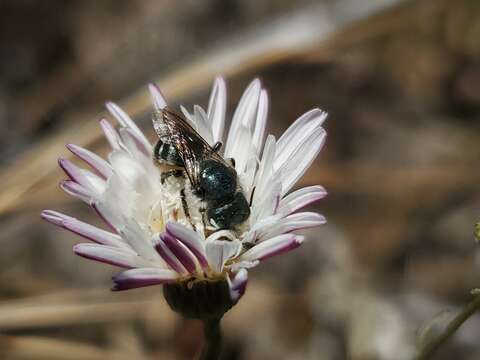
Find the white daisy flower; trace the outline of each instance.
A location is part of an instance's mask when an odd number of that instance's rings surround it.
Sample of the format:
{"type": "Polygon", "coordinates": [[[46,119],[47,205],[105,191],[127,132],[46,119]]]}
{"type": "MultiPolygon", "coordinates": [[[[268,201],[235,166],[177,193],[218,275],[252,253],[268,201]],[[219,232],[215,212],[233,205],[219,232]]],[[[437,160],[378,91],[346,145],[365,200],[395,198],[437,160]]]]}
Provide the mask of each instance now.
{"type": "MultiPolygon", "coordinates": [[[[69,178],[61,183],[62,189],[90,205],[106,223],[107,230],[96,227],[70,216],[51,210],[42,211],[42,216],[45,220],[79,235],[94,243],[80,243],[74,247],[74,252],[80,256],[126,269],[114,277],[114,290],[124,290],[152,285],[178,283],[187,280],[226,280],[231,300],[234,304],[244,293],[247,281],[247,269],[270,257],[287,252],[301,245],[304,239],[294,231],[325,224],[325,218],[317,213],[300,211],[303,207],[324,197],[327,193],[322,186],[311,186],[289,192],[312,163],[324,144],[326,133],[322,126],[327,114],[319,109],[313,109],[296,120],[277,141],[273,135],[265,136],[268,107],[268,95],[258,79],[254,80],[245,91],[236,109],[228,133],[224,136],[226,104],[226,88],[223,78],[217,78],[213,86],[207,111],[195,105],[192,114],[182,108],[185,117],[189,123],[208,144],[224,143],[222,155],[224,159],[233,159],[240,190],[249,201],[250,214],[245,222],[234,229],[219,229],[213,221],[205,223],[204,212],[205,202],[191,190],[187,177],[164,176],[167,168],[152,157],[154,147],[130,117],[114,103],[108,103],[107,108],[118,123],[118,130],[103,118],[100,124],[112,149],[106,160],[83,148],[70,144],[66,147],[89,166],[89,170],[78,167],[66,159],[59,159],[59,164],[69,178]]],[[[151,84],[150,89],[155,110],[160,112],[166,108],[166,101],[155,86],[151,84]]]]}

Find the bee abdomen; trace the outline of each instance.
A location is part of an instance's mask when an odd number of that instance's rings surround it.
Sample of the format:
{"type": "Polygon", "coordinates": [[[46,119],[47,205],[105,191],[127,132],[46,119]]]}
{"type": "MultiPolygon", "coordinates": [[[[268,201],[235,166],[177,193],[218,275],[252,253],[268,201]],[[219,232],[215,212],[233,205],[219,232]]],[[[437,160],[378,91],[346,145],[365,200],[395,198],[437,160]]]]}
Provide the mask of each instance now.
{"type": "Polygon", "coordinates": [[[245,197],[242,192],[237,192],[230,200],[217,206],[212,206],[207,210],[207,214],[208,218],[213,220],[213,221],[219,228],[224,229],[231,229],[247,220],[250,214],[250,209],[247,201],[245,197]]]}

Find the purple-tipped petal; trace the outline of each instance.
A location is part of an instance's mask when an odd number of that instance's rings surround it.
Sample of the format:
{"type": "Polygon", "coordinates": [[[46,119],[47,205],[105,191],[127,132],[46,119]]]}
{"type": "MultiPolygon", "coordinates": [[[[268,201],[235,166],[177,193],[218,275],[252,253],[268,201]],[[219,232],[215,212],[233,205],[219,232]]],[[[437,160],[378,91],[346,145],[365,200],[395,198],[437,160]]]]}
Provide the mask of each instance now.
{"type": "Polygon", "coordinates": [[[298,210],[323,198],[327,195],[326,191],[322,186],[316,185],[318,186],[311,186],[299,189],[289,194],[281,200],[277,212],[286,216],[298,210]]]}
{"type": "Polygon", "coordinates": [[[59,166],[60,166],[67,176],[72,180],[84,186],[88,186],[88,181],[83,174],[80,169],[69,160],[64,158],[59,158],[58,161],[59,166]]]}
{"type": "Polygon", "coordinates": [[[224,156],[227,158],[234,156],[233,150],[239,145],[239,129],[244,127],[250,130],[252,124],[255,119],[261,90],[261,81],[256,77],[249,85],[243,94],[235,110],[228,134],[227,140],[225,146],[225,151],[224,156]]]}
{"type": "Polygon", "coordinates": [[[225,264],[229,259],[234,258],[241,252],[242,248],[242,243],[238,240],[233,239],[231,240],[216,240],[223,235],[219,235],[223,232],[226,237],[229,232],[225,230],[221,230],[214,233],[207,238],[206,243],[206,252],[210,267],[212,269],[216,272],[220,273],[223,271],[225,264]]]}
{"type": "Polygon", "coordinates": [[[188,273],[186,269],[175,255],[169,248],[161,238],[158,238],[155,242],[155,248],[158,253],[171,269],[175,271],[180,274],[184,274],[188,273]]]}
{"type": "Polygon", "coordinates": [[[137,139],[147,148],[149,148],[150,144],[143,133],[127,113],[122,110],[119,106],[112,102],[106,102],[106,106],[108,110],[123,127],[128,128],[135,134],[137,139]]]}
{"type": "Polygon", "coordinates": [[[111,291],[118,291],[131,289],[154,285],[163,284],[173,282],[177,279],[178,275],[177,273],[171,270],[155,268],[139,268],[125,271],[113,276],[114,286],[111,291]]]}
{"type": "Polygon", "coordinates": [[[312,212],[301,212],[292,214],[280,220],[272,227],[264,229],[261,229],[258,238],[262,239],[266,239],[274,237],[282,234],[289,233],[299,230],[315,227],[322,225],[326,223],[325,217],[320,214],[312,212]]]}
{"type": "Polygon", "coordinates": [[[132,252],[128,245],[123,242],[120,236],[101,229],[64,214],[50,210],[43,210],[40,216],[45,220],[57,226],[61,227],[96,243],[111,246],[118,247],[128,251],[132,252]]]}
{"type": "Polygon", "coordinates": [[[71,180],[64,180],[60,182],[60,186],[62,190],[71,195],[76,197],[89,204],[91,203],[93,196],[91,192],[83,187],[83,186],[71,180]]]}
{"type": "Polygon", "coordinates": [[[208,266],[208,262],[203,245],[202,240],[196,232],[180,224],[172,222],[168,222],[166,226],[166,231],[176,238],[186,246],[195,256],[200,264],[202,268],[206,269],[208,266]]]}
{"type": "Polygon", "coordinates": [[[275,154],[274,167],[275,171],[281,179],[283,194],[286,194],[298,180],[307,170],[313,162],[321,150],[326,140],[326,132],[323,128],[319,127],[310,132],[300,132],[298,136],[300,140],[287,145],[284,152],[275,154]]]}
{"type": "Polygon", "coordinates": [[[144,155],[150,158],[152,153],[152,149],[150,143],[145,143],[144,139],[140,138],[136,132],[129,128],[123,128],[119,130],[122,139],[127,146],[129,141],[134,147],[144,155]]]}
{"type": "Polygon", "coordinates": [[[211,127],[213,138],[213,142],[222,141],[225,121],[226,103],[226,87],[224,79],[221,77],[217,77],[214,83],[209,100],[207,116],[211,125],[211,127]]]}
{"type": "Polygon", "coordinates": [[[105,105],[107,109],[110,113],[118,122],[122,127],[125,127],[130,128],[136,132],[140,134],[142,134],[138,127],[137,126],[127,113],[122,110],[118,105],[112,102],[107,102],[105,105]]]}
{"type": "Polygon", "coordinates": [[[109,246],[94,244],[88,244],[84,243],[75,245],[73,248],[74,253],[85,258],[124,268],[133,268],[147,265],[138,255],[125,251],[125,250],[109,246]]]}
{"type": "Polygon", "coordinates": [[[294,249],[301,245],[305,237],[291,234],[284,234],[264,241],[256,245],[244,253],[240,258],[240,260],[245,261],[264,260],[270,257],[285,253],[294,249]]]}
{"type": "Polygon", "coordinates": [[[166,232],[161,234],[161,238],[167,246],[182,264],[189,273],[196,273],[196,265],[195,260],[193,256],[189,250],[184,245],[171,235],[166,232]]]}
{"type": "Polygon", "coordinates": [[[289,227],[288,231],[292,231],[314,227],[322,225],[326,223],[326,219],[323,215],[313,212],[303,212],[299,213],[292,214],[281,220],[289,227]]]}
{"type": "Polygon", "coordinates": [[[100,119],[100,124],[107,140],[112,148],[112,149],[117,150],[121,150],[121,141],[119,136],[117,132],[113,126],[105,119],[100,119]]]}
{"type": "Polygon", "coordinates": [[[230,286],[230,294],[232,301],[236,302],[244,295],[248,281],[248,272],[245,268],[241,268],[235,275],[231,281],[230,286]]]}
{"type": "Polygon", "coordinates": [[[289,127],[277,141],[277,157],[284,161],[284,160],[289,147],[296,147],[302,142],[302,136],[306,135],[321,127],[327,117],[327,113],[318,108],[314,108],[301,116],[291,125],[289,127]]]}
{"type": "Polygon", "coordinates": [[[262,88],[258,105],[258,109],[256,118],[252,141],[257,150],[257,154],[260,155],[262,148],[265,133],[268,114],[268,106],[269,102],[267,90],[263,89],[262,88]]]}
{"type": "Polygon", "coordinates": [[[155,109],[160,110],[166,107],[167,103],[165,99],[160,90],[156,84],[151,83],[148,87],[152,98],[155,109]]]}
{"type": "Polygon", "coordinates": [[[67,144],[66,147],[75,155],[84,161],[101,177],[105,180],[109,178],[113,171],[110,165],[103,159],[94,153],[88,150],[73,144],[67,144]]]}
{"type": "Polygon", "coordinates": [[[43,210],[41,213],[41,217],[45,220],[52,224],[63,227],[63,222],[66,218],[70,218],[70,217],[64,214],[51,210],[43,210]]]}

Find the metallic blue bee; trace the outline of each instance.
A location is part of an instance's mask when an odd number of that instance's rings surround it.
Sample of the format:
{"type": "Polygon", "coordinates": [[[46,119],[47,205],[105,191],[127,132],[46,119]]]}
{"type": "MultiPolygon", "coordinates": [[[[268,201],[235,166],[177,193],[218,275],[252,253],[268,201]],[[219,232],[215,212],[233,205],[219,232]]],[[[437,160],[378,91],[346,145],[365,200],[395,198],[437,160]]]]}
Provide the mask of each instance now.
{"type": "Polygon", "coordinates": [[[221,143],[217,143],[212,147],[200,136],[184,117],[167,108],[154,112],[153,123],[159,139],[154,149],[154,158],[160,162],[173,166],[174,169],[162,174],[162,180],[169,176],[182,176],[185,172],[190,182],[194,194],[205,201],[204,215],[209,223],[219,229],[233,229],[247,220],[250,214],[250,207],[239,185],[236,171],[234,167],[226,162],[218,152],[221,147],[221,143]]]}

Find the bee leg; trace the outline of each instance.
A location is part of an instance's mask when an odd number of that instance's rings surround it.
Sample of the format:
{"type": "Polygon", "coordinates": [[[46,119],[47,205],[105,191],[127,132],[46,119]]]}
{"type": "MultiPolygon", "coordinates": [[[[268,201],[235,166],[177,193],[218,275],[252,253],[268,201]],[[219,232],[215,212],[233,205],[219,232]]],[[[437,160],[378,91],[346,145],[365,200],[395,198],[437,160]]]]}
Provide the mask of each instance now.
{"type": "Polygon", "coordinates": [[[230,163],[233,168],[235,168],[236,163],[234,158],[229,158],[225,159],[225,160],[230,163]]]}
{"type": "Polygon", "coordinates": [[[246,251],[252,248],[255,244],[251,243],[246,243],[246,242],[242,244],[244,252],[245,251],[246,251]]]}
{"type": "Polygon", "coordinates": [[[183,170],[177,169],[173,169],[175,170],[170,170],[165,172],[161,174],[160,179],[161,180],[161,184],[164,184],[167,179],[172,176],[177,177],[181,177],[183,174],[183,170]]]}
{"type": "Polygon", "coordinates": [[[220,151],[220,148],[221,150],[223,144],[221,143],[223,142],[217,141],[212,147],[213,151],[216,152],[220,151]]]}
{"type": "Polygon", "coordinates": [[[189,222],[192,226],[193,230],[196,231],[196,227],[194,223],[192,221],[189,209],[188,204],[186,200],[185,190],[183,187],[182,190],[180,192],[181,201],[183,209],[185,216],[189,222]]]}
{"type": "Polygon", "coordinates": [[[163,142],[162,141],[158,141],[155,146],[153,152],[153,158],[158,161],[159,160],[161,160],[160,155],[159,157],[160,150],[163,144],[163,142]]]}
{"type": "Polygon", "coordinates": [[[249,203],[249,207],[251,207],[253,202],[253,199],[256,187],[253,187],[250,197],[249,203]]]}

